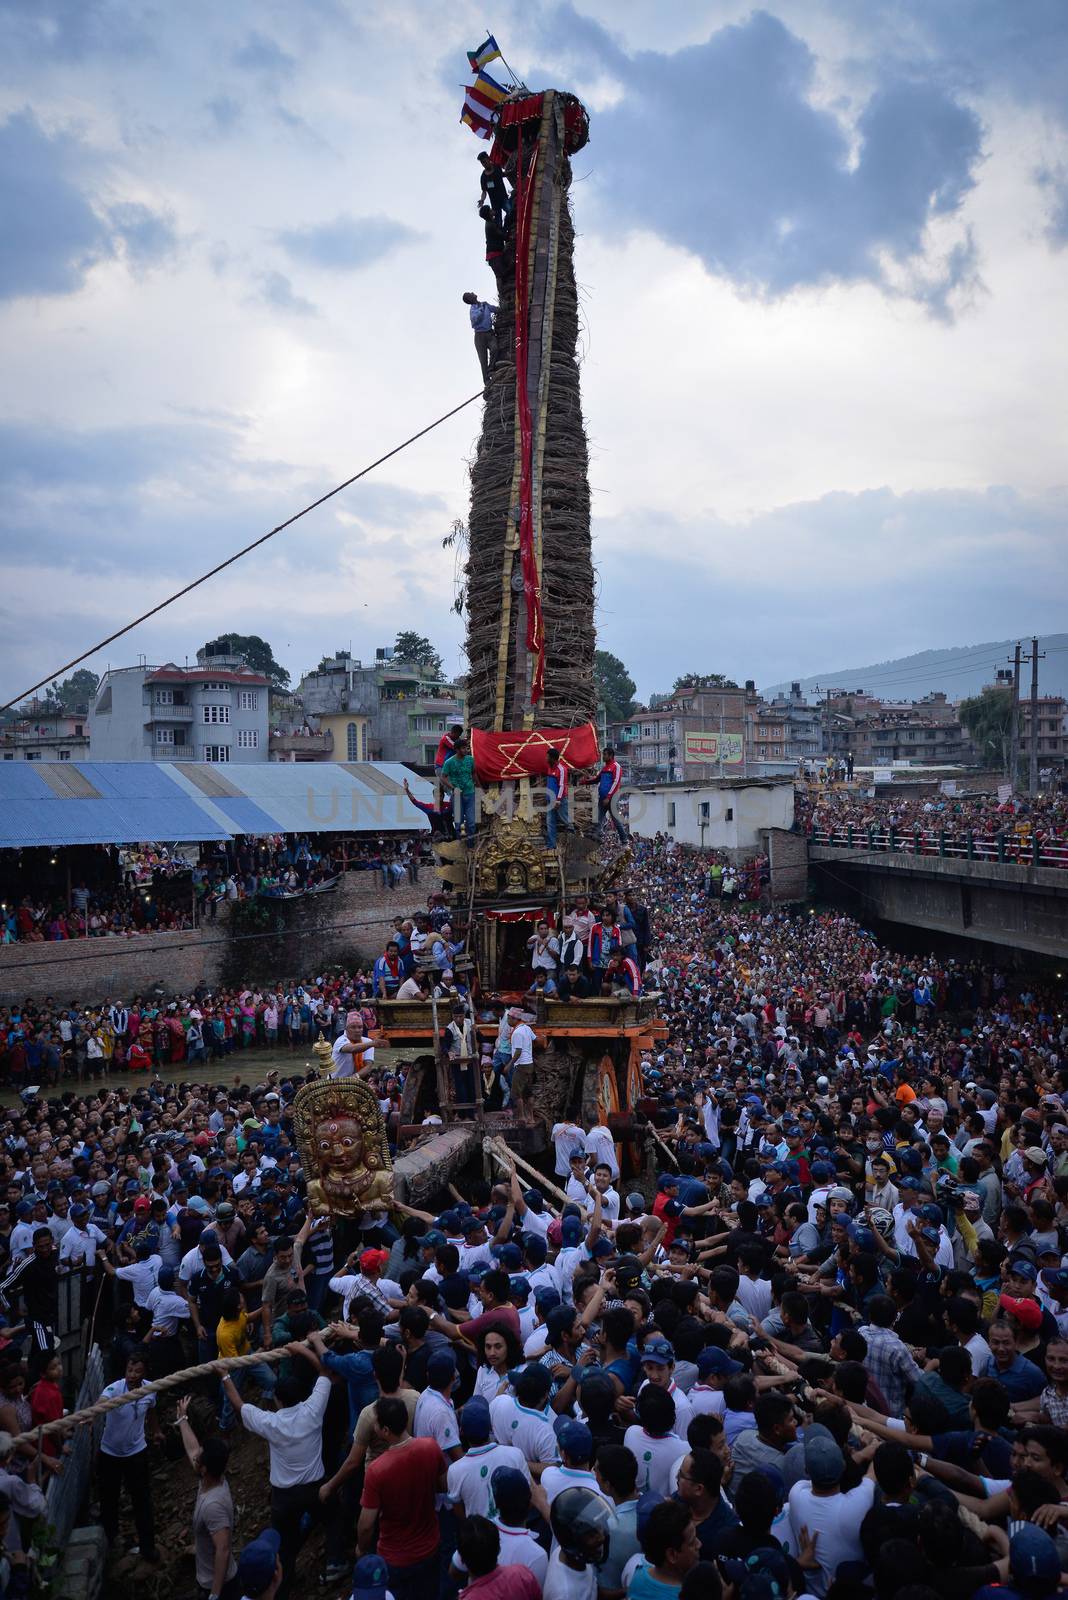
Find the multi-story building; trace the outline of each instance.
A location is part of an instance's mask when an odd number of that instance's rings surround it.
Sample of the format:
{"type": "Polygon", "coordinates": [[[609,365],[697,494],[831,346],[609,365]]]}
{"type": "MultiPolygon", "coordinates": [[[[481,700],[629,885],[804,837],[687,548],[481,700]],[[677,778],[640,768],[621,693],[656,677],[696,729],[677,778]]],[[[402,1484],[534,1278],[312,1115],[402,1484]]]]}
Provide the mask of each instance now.
{"type": "Polygon", "coordinates": [[[33,702],[21,708],[18,720],[4,726],[0,733],[0,754],[3,760],[52,761],[84,760],[89,758],[88,707],[68,712],[54,710],[42,703],[33,702]]]}
{"type": "Polygon", "coordinates": [[[696,781],[722,771],[731,776],[744,771],[747,727],[747,690],[736,687],[695,685],[684,685],[670,695],[658,697],[656,709],[638,707],[628,721],[608,724],[608,742],[614,746],[628,782],[635,783],[696,781]]]}
{"type": "Polygon", "coordinates": [[[950,765],[973,762],[976,758],[971,740],[959,719],[957,709],[941,691],[914,703],[882,702],[857,691],[832,696],[826,709],[824,748],[837,757],[852,754],[856,767],[882,766],[905,761],[915,765],[950,765]]]}
{"type": "Polygon", "coordinates": [[[764,725],[763,718],[756,728],[753,742],[755,759],[778,759],[778,755],[772,756],[772,749],[781,743],[781,754],[783,758],[795,763],[799,761],[818,762],[822,749],[820,707],[809,704],[803,696],[799,681],[793,681],[788,694],[781,694],[763,703],[765,712],[769,714],[768,727],[772,730],[782,724],[782,741],[771,731],[767,738],[761,738],[761,729],[764,725]]]}
{"type": "Polygon", "coordinates": [[[441,734],[451,725],[465,722],[465,709],[461,690],[418,665],[389,658],[381,651],[374,664],[366,666],[343,651],[322,663],[318,669],[304,676],[298,689],[309,724],[332,737],[333,761],[393,760],[417,767],[432,767],[441,734]]]}
{"type": "Polygon", "coordinates": [[[269,760],[269,685],[267,677],[248,668],[241,656],[209,654],[200,649],[195,669],[172,664],[109,669],[102,678],[89,714],[90,759],[102,761],[190,761],[214,763],[257,763],[269,760]]]}
{"type": "MultiPolygon", "coordinates": [[[[1037,753],[1040,766],[1061,766],[1068,757],[1068,702],[1061,696],[1046,695],[1037,697],[1037,753]]],[[[1030,698],[1021,693],[1019,713],[1020,735],[1019,760],[1025,764],[1030,758],[1032,734],[1032,710],[1030,698]]]]}

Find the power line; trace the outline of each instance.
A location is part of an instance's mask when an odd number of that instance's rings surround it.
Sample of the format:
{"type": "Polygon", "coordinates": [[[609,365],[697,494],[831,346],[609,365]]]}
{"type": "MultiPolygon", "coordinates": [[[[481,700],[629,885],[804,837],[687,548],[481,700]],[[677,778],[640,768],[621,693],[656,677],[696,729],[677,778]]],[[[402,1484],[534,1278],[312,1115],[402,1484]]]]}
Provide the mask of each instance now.
{"type": "Polygon", "coordinates": [[[0,712],[7,710],[118,639],[230,566],[331,499],[482,397],[484,391],[480,390],[393,448],[347,479],[174,593],[132,621],[115,631],[1,706],[0,712]]]}

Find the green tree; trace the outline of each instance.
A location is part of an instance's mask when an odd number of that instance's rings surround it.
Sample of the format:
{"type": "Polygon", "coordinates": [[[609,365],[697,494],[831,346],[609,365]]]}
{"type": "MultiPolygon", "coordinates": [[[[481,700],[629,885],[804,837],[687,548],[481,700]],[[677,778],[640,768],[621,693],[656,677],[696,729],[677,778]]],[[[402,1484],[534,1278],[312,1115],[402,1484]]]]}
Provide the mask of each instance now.
{"type": "Polygon", "coordinates": [[[959,710],[960,721],[970,735],[982,767],[1008,771],[1011,757],[1010,741],[1013,694],[1011,688],[987,686],[979,695],[962,701],[959,710]]]}
{"type": "Polygon", "coordinates": [[[398,632],[393,646],[396,657],[405,662],[422,667],[429,676],[444,677],[444,666],[440,655],[429,640],[413,630],[403,630],[398,632]]]}
{"type": "Polygon", "coordinates": [[[599,699],[605,707],[608,722],[625,721],[633,714],[636,686],[622,661],[612,653],[602,649],[596,649],[594,656],[594,680],[599,699]]]}
{"type": "Polygon", "coordinates": [[[43,703],[50,711],[58,713],[69,713],[90,705],[99,683],[99,675],[83,667],[61,682],[53,681],[44,694],[43,703]]]}
{"type": "Polygon", "coordinates": [[[267,677],[272,686],[284,689],[290,687],[290,672],[275,660],[271,645],[259,636],[226,633],[205,644],[205,650],[236,654],[244,657],[249,667],[267,677]]]}
{"type": "Polygon", "coordinates": [[[59,693],[65,708],[72,709],[82,706],[87,706],[93,699],[99,684],[99,675],[88,669],[82,668],[75,672],[60,684],[59,693]]]}
{"type": "Polygon", "coordinates": [[[727,688],[738,688],[737,682],[720,673],[704,674],[694,672],[685,674],[677,678],[673,685],[672,694],[687,688],[700,689],[727,688]]]}

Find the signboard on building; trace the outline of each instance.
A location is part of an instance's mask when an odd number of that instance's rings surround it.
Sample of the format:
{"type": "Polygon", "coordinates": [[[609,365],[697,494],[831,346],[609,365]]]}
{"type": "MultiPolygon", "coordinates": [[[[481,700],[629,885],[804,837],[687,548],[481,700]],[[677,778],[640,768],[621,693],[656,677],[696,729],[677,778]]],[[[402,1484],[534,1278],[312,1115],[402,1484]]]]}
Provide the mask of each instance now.
{"type": "Polygon", "coordinates": [[[957,795],[958,791],[957,780],[943,780],[940,784],[940,790],[943,795],[952,797],[957,795]]]}
{"type": "Polygon", "coordinates": [[[873,767],[873,780],[875,784],[886,783],[892,783],[893,779],[893,769],[889,767],[873,767]]]}
{"type": "Polygon", "coordinates": [[[731,733],[696,733],[686,732],[684,736],[684,761],[689,762],[719,764],[721,760],[724,766],[742,766],[744,757],[743,735],[731,733]]]}

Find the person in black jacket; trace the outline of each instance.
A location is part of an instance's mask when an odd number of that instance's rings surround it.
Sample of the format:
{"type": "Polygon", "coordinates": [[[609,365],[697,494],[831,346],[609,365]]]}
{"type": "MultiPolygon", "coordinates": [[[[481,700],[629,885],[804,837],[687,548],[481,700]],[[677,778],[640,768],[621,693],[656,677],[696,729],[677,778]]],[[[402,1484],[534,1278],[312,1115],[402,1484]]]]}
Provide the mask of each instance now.
{"type": "Polygon", "coordinates": [[[7,1310],[21,1294],[31,1337],[31,1347],[28,1359],[28,1378],[31,1383],[41,1374],[53,1355],[58,1314],[57,1259],[53,1234],[47,1226],[40,1226],[33,1233],[33,1253],[18,1263],[0,1283],[0,1302],[7,1310]]]}

